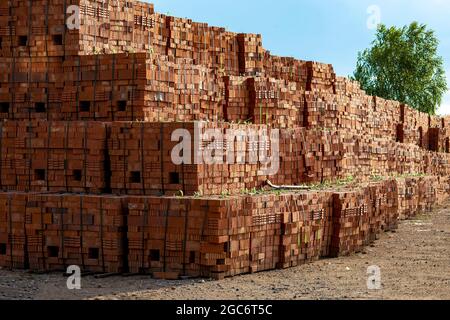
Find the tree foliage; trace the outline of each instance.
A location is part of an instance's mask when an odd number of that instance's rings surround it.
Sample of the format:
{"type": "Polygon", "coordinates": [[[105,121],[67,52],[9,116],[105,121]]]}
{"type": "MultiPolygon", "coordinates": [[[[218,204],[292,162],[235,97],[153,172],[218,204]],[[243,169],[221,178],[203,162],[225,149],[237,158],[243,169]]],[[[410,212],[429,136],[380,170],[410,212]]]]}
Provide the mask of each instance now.
{"type": "Polygon", "coordinates": [[[414,22],[410,25],[400,28],[392,27],[388,28],[384,25],[379,26],[371,48],[359,53],[356,69],[353,78],[360,82],[361,86],[368,94],[378,96],[386,99],[397,100],[423,112],[434,114],[441,103],[443,96],[447,90],[447,85],[442,57],[438,56],[438,48],[439,42],[433,30],[428,30],[425,25],[414,22]]]}

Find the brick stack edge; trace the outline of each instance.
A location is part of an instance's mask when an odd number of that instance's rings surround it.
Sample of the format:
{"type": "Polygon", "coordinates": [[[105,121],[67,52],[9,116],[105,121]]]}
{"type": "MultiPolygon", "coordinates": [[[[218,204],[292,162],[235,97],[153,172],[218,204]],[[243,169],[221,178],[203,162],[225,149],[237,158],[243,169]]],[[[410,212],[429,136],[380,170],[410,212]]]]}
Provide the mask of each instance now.
{"type": "MultiPolygon", "coordinates": [[[[84,271],[104,273],[142,273],[168,279],[184,276],[221,278],[235,275],[295,266],[325,257],[333,257],[359,251],[376,239],[380,232],[395,229],[399,221],[430,210],[450,196],[450,119],[429,116],[397,102],[369,96],[354,82],[335,75],[332,65],[274,56],[264,49],[261,35],[232,33],[222,28],[156,13],[152,4],[133,1],[43,0],[37,1],[11,0],[0,3],[0,189],[0,267],[38,271],[64,270],[70,265],[79,265],[84,271]],[[193,154],[195,134],[212,128],[224,133],[230,128],[243,132],[280,129],[280,168],[277,174],[263,177],[260,164],[173,164],[170,153],[176,144],[170,137],[177,128],[191,133],[193,154]],[[279,185],[317,184],[349,178],[355,177],[356,186],[335,188],[319,191],[249,194],[249,190],[263,187],[268,179],[279,185]],[[80,6],[81,29],[69,30],[66,23],[70,5],[80,6]],[[401,176],[374,183],[372,177],[401,176]]],[[[247,146],[251,141],[220,141],[225,144],[247,146]]]]}

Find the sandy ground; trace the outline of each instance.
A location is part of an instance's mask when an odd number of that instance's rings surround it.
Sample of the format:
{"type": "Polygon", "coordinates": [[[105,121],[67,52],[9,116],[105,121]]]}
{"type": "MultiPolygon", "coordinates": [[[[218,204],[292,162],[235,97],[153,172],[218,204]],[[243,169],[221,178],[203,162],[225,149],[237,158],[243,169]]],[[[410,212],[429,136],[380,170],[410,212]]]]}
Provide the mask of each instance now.
{"type": "Polygon", "coordinates": [[[242,276],[219,281],[199,280],[171,281],[153,280],[146,276],[126,277],[119,276],[103,279],[97,279],[92,276],[82,277],[82,290],[68,290],[66,286],[66,278],[60,274],[37,275],[24,272],[12,272],[0,269],[0,299],[176,299],[180,300],[189,299],[306,299],[450,299],[450,202],[443,208],[438,209],[431,214],[423,215],[409,221],[402,222],[396,232],[383,234],[377,242],[362,253],[351,256],[334,259],[327,259],[311,264],[289,269],[242,276]],[[367,290],[367,267],[374,265],[381,267],[382,290],[367,290]]]}

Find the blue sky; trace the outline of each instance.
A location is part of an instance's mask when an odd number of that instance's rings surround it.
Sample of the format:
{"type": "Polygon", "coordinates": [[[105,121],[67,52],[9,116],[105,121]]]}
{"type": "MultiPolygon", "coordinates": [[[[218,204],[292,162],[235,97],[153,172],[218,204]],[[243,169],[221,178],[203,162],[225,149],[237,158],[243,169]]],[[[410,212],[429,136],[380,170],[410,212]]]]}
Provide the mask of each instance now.
{"type": "MultiPolygon", "coordinates": [[[[337,73],[343,76],[351,75],[354,69],[357,53],[369,46],[374,37],[375,31],[368,28],[366,23],[371,16],[367,11],[370,6],[375,5],[380,9],[381,22],[388,25],[402,26],[415,20],[426,24],[435,31],[441,42],[440,55],[444,58],[449,86],[450,80],[450,0],[280,0],[153,0],[155,11],[181,17],[187,17],[195,21],[204,22],[217,26],[225,27],[231,31],[263,34],[264,47],[277,55],[291,56],[305,60],[313,60],[333,64],[337,73]]],[[[439,114],[450,114],[450,90],[445,97],[444,102],[440,109],[439,114]]]]}

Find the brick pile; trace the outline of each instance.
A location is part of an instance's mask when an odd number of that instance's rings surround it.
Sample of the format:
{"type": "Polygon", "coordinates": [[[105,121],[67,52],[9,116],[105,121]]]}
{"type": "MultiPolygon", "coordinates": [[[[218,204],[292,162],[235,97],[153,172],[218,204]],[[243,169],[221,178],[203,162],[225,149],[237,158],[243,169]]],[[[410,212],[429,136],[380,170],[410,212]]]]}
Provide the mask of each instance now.
{"type": "Polygon", "coordinates": [[[154,16],[154,8],[153,4],[135,1],[120,0],[107,2],[99,0],[90,1],[82,0],[72,1],[72,4],[79,5],[81,18],[80,29],[69,32],[73,41],[68,51],[71,55],[123,52],[127,52],[140,50],[149,51],[153,46],[157,48],[159,44],[157,41],[153,42],[154,34],[158,34],[157,30],[159,20],[154,16]]]}
{"type": "Polygon", "coordinates": [[[65,271],[68,265],[78,265],[84,271],[90,272],[117,273],[126,271],[126,247],[125,243],[126,223],[125,199],[121,197],[60,194],[61,195],[29,194],[26,205],[22,210],[26,210],[27,222],[25,227],[28,241],[27,248],[30,269],[36,271],[65,271]]]}
{"type": "Polygon", "coordinates": [[[439,186],[438,177],[425,177],[419,181],[418,185],[419,193],[419,201],[418,210],[420,213],[427,212],[431,212],[433,207],[437,204],[437,189],[439,186]]]}
{"type": "Polygon", "coordinates": [[[129,198],[128,236],[130,249],[129,254],[130,272],[148,272],[161,276],[178,278],[179,275],[192,276],[200,275],[221,278],[246,273],[251,273],[299,264],[318,259],[322,254],[327,254],[328,246],[327,237],[331,237],[331,231],[325,221],[331,213],[329,205],[329,196],[324,202],[324,194],[312,193],[305,195],[268,195],[232,197],[227,199],[186,199],[133,197],[129,198]]]}
{"type": "Polygon", "coordinates": [[[290,57],[284,57],[274,56],[270,54],[267,50],[264,55],[264,72],[266,76],[271,77],[277,79],[281,79],[292,82],[296,82],[300,91],[303,92],[305,91],[308,84],[309,77],[308,74],[307,62],[290,57]]]}
{"type": "Polygon", "coordinates": [[[157,278],[177,278],[181,276],[201,276],[217,278],[293,266],[319,259],[358,251],[377,238],[380,232],[395,229],[399,220],[429,210],[449,197],[450,151],[449,119],[426,115],[400,103],[366,95],[357,82],[336,76],[332,65],[272,55],[263,48],[261,35],[232,33],[225,29],[153,12],[153,5],[136,1],[66,0],[35,1],[11,0],[0,3],[0,98],[0,188],[10,193],[0,193],[0,266],[41,271],[63,270],[69,264],[81,265],[84,271],[150,273],[157,278]],[[261,150],[273,152],[268,141],[256,144],[250,139],[216,139],[208,128],[224,134],[229,128],[246,132],[280,129],[280,171],[270,177],[261,172],[262,163],[249,163],[250,152],[261,150]],[[358,182],[357,187],[294,193],[262,193],[268,179],[279,185],[319,184],[323,187],[331,182],[351,178],[358,182]],[[176,129],[186,129],[190,136],[191,163],[173,164],[172,153],[181,137],[171,138],[176,129]],[[193,157],[202,152],[222,161],[231,146],[239,152],[234,162],[195,163],[193,157]],[[71,16],[66,10],[70,4],[80,5],[81,25],[80,30],[68,30],[65,22],[71,16]],[[203,141],[199,146],[193,142],[196,125],[201,120],[203,141]],[[368,181],[388,176],[396,178],[374,184],[368,181]]]}
{"type": "Polygon", "coordinates": [[[0,77],[0,119],[24,120],[35,119],[39,119],[56,120],[60,119],[59,113],[61,110],[61,89],[64,85],[62,65],[62,59],[59,57],[47,57],[33,56],[29,58],[24,57],[2,58],[0,62],[3,71],[0,77]]]}
{"type": "Polygon", "coordinates": [[[342,191],[334,193],[332,197],[333,209],[333,230],[330,251],[331,256],[347,255],[356,252],[360,252],[365,247],[375,240],[380,232],[385,231],[393,230],[397,228],[399,209],[398,211],[399,201],[397,195],[399,194],[396,180],[388,180],[381,183],[372,183],[367,186],[348,191],[342,191]]]}
{"type": "MultiPolygon", "coordinates": [[[[273,56],[263,49],[261,36],[253,34],[237,34],[186,19],[177,18],[154,13],[153,5],[134,1],[76,1],[81,7],[81,30],[65,30],[63,18],[68,18],[68,14],[58,15],[68,4],[58,0],[54,0],[29,7],[25,3],[11,1],[12,10],[5,6],[2,12],[2,48],[7,47],[11,39],[17,40],[13,45],[15,51],[7,65],[12,67],[6,86],[7,92],[1,92],[2,109],[8,111],[7,119],[13,115],[21,119],[32,113],[33,117],[51,117],[55,120],[79,118],[78,109],[94,109],[80,112],[83,119],[103,120],[115,120],[116,113],[118,120],[185,121],[201,119],[218,120],[226,118],[221,110],[223,101],[211,101],[210,92],[221,92],[221,76],[245,74],[254,77],[254,82],[275,82],[281,79],[296,83],[296,97],[289,97],[286,102],[281,100],[273,111],[264,115],[264,122],[257,103],[248,113],[260,122],[283,127],[288,126],[295,117],[294,124],[303,124],[309,127],[320,126],[335,128],[357,129],[367,127],[372,135],[417,144],[430,149],[428,128],[437,129],[438,119],[431,120],[411,110],[398,114],[398,103],[377,98],[367,97],[356,83],[336,76],[331,65],[273,56]],[[84,56],[101,53],[113,54],[138,52],[156,54],[165,66],[171,61],[175,64],[174,70],[183,64],[201,65],[201,70],[191,71],[196,75],[210,72],[214,75],[210,85],[202,85],[208,98],[203,102],[193,95],[187,93],[191,87],[201,91],[194,81],[182,80],[183,86],[174,92],[149,91],[144,83],[133,80],[133,57],[127,63],[127,83],[112,83],[115,77],[108,79],[110,90],[98,89],[97,76],[109,78],[106,74],[116,74],[109,67],[114,64],[110,57],[100,64],[98,76],[95,65],[98,57],[87,57],[88,76],[77,78],[77,66],[73,64],[79,54],[84,56]],[[173,101],[162,97],[173,94],[182,98],[170,108],[165,105],[173,101]],[[74,93],[92,98],[74,104],[74,93]],[[70,57],[67,69],[61,73],[63,57],[70,57]],[[62,87],[66,88],[66,101],[61,106],[62,87]],[[53,54],[41,47],[56,47],[58,52],[53,54]],[[298,103],[303,104],[302,95],[306,95],[306,107],[298,108],[298,103]],[[45,90],[40,86],[33,89],[33,83],[46,83],[45,90]],[[10,36],[8,24],[11,19],[13,28],[10,36]],[[39,53],[40,60],[35,60],[34,52],[39,53]],[[68,70],[69,79],[61,80],[68,70]],[[31,30],[31,35],[17,35],[31,30]],[[10,97],[16,93],[19,88],[18,97],[10,97]],[[422,139],[419,131],[422,127],[422,139]]],[[[446,138],[442,132],[438,148],[444,151],[446,138]]],[[[142,80],[155,82],[156,77],[147,75],[142,80]]],[[[279,88],[275,96],[283,95],[287,88],[279,88]]],[[[431,149],[437,149],[435,141],[432,141],[431,149]]],[[[252,88],[248,88],[248,94],[254,92],[252,88]]]]}
{"type": "Polygon", "coordinates": [[[145,105],[143,88],[146,84],[146,70],[148,55],[142,52],[141,54],[93,55],[66,60],[64,64],[64,88],[62,92],[62,105],[60,117],[64,120],[118,120],[145,119],[145,105]]]}
{"type": "Polygon", "coordinates": [[[365,198],[366,196],[363,190],[357,190],[352,192],[342,192],[333,194],[333,234],[330,251],[330,256],[338,256],[360,251],[367,243],[370,236],[370,217],[372,208],[368,206],[368,202],[365,198]]]}
{"type": "Polygon", "coordinates": [[[334,92],[334,84],[336,76],[334,72],[333,66],[330,64],[325,64],[312,61],[307,61],[306,65],[308,72],[308,77],[307,90],[314,92],[327,92],[331,93],[334,92]]]}
{"type": "Polygon", "coordinates": [[[223,28],[211,27],[203,23],[196,23],[189,19],[184,19],[168,16],[166,19],[166,26],[168,33],[168,38],[166,54],[171,57],[193,59],[195,63],[204,65],[214,69],[220,74],[239,75],[240,66],[239,53],[239,39],[237,34],[228,32],[223,28]]]}
{"type": "Polygon", "coordinates": [[[224,117],[226,121],[233,122],[240,122],[251,121],[253,116],[250,111],[249,106],[253,103],[254,99],[254,94],[250,94],[251,82],[252,78],[247,77],[227,76],[223,78],[225,87],[225,94],[224,117]]]}
{"type": "Polygon", "coordinates": [[[25,231],[25,225],[26,221],[24,209],[26,205],[27,195],[18,193],[13,194],[1,193],[0,194],[0,267],[5,267],[13,269],[21,269],[28,268],[27,257],[27,241],[25,231]]]}
{"type": "MultiPolygon", "coordinates": [[[[405,209],[402,189],[395,180],[388,180],[353,189],[317,191],[290,193],[197,198],[181,197],[128,197],[63,194],[8,193],[0,195],[4,214],[0,216],[2,231],[0,242],[0,266],[7,267],[22,268],[27,267],[36,271],[64,270],[67,265],[73,264],[80,265],[85,272],[114,272],[149,273],[158,278],[176,279],[180,276],[200,276],[221,279],[225,277],[294,266],[326,257],[349,254],[360,250],[377,238],[378,233],[395,228],[398,216],[397,206],[405,209]]],[[[406,178],[409,185],[414,184],[423,190],[414,198],[417,211],[429,210],[431,206],[448,198],[448,194],[435,197],[442,192],[434,185],[440,178],[434,177],[406,178]]],[[[448,188],[448,180],[442,180],[439,188],[448,188]]]]}
{"type": "Polygon", "coordinates": [[[262,36],[254,34],[237,34],[237,40],[239,48],[240,74],[253,75],[258,75],[264,73],[264,64],[263,59],[265,51],[262,44],[262,36]]]}
{"type": "MultiPolygon", "coordinates": [[[[182,191],[184,195],[192,195],[196,193],[204,195],[215,195],[225,193],[239,193],[243,190],[260,187],[265,180],[264,176],[258,176],[259,170],[263,169],[264,165],[260,163],[251,164],[247,161],[253,153],[259,159],[258,150],[263,147],[263,142],[259,142],[254,152],[248,146],[253,132],[257,133],[265,127],[254,125],[237,125],[222,123],[161,123],[139,122],[113,122],[111,128],[111,134],[108,140],[108,146],[111,165],[111,188],[114,193],[134,195],[173,195],[182,191]],[[182,155],[181,164],[174,164],[172,157],[174,148],[182,142],[187,143],[184,152],[191,152],[182,155]],[[249,133],[244,141],[237,140],[227,141],[228,129],[234,129],[249,133]],[[226,163],[227,153],[232,147],[238,153],[233,155],[233,164],[226,163]],[[172,134],[177,130],[185,130],[189,137],[175,136],[172,142],[172,134]],[[212,130],[221,134],[219,139],[215,140],[212,130]],[[194,142],[197,136],[200,142],[194,142]],[[214,155],[213,149],[219,153],[214,155]]],[[[180,151],[174,155],[180,156],[180,151]]]]}
{"type": "Polygon", "coordinates": [[[168,272],[163,276],[167,278],[172,273],[176,273],[176,279],[179,274],[197,276],[201,276],[200,259],[201,243],[206,221],[206,215],[212,211],[201,210],[200,201],[192,201],[189,209],[187,201],[163,198],[129,197],[128,233],[127,235],[129,247],[128,259],[130,272],[138,273],[159,272],[163,273],[168,272]]]}
{"type": "Polygon", "coordinates": [[[0,123],[1,159],[0,185],[3,190],[20,191],[51,192],[72,192],[99,193],[107,191],[107,178],[105,168],[107,127],[104,123],[96,122],[50,122],[34,120],[21,122],[11,121],[0,123]]]}
{"type": "Polygon", "coordinates": [[[295,266],[317,260],[321,257],[329,256],[332,237],[333,233],[331,197],[331,192],[310,192],[308,193],[282,196],[280,200],[282,206],[281,211],[283,215],[281,252],[281,259],[279,267],[286,268],[295,266]]]}
{"type": "Polygon", "coordinates": [[[403,124],[402,133],[402,139],[398,139],[402,142],[406,144],[414,144],[420,147],[427,149],[429,145],[428,140],[429,116],[414,109],[406,105],[401,105],[401,119],[403,124]]]}
{"type": "Polygon", "coordinates": [[[397,181],[398,185],[399,199],[399,218],[402,220],[406,220],[412,217],[417,214],[419,197],[418,196],[419,192],[418,187],[418,180],[410,178],[399,178],[397,181]]]}
{"type": "MultiPolygon", "coordinates": [[[[209,195],[228,193],[239,193],[243,190],[263,187],[267,178],[277,184],[323,183],[352,176],[362,181],[377,176],[424,173],[446,177],[450,171],[448,155],[428,152],[416,146],[390,142],[383,139],[372,139],[369,135],[345,134],[341,131],[309,130],[299,127],[280,130],[280,169],[276,175],[268,176],[259,172],[264,166],[259,162],[254,164],[235,162],[242,159],[234,158],[235,164],[225,164],[226,153],[230,148],[229,141],[220,139],[214,142],[213,136],[204,136],[207,129],[216,129],[225,136],[228,129],[257,133],[266,126],[229,124],[197,123],[203,126],[201,152],[207,154],[211,147],[222,149],[224,156],[217,158],[220,162],[195,164],[195,147],[196,123],[113,122],[112,126],[100,122],[57,122],[35,121],[18,123],[10,121],[3,123],[1,133],[2,167],[0,184],[4,190],[70,192],[87,192],[98,193],[112,189],[116,193],[143,195],[175,194],[181,190],[186,195],[200,194],[209,195]],[[181,140],[172,141],[172,134],[177,128],[189,131],[191,152],[190,164],[173,164],[172,159],[172,150],[181,140]],[[107,130],[111,126],[111,135],[107,130]]],[[[243,159],[249,160],[252,146],[248,135],[243,142],[234,141],[234,149],[243,152],[243,159]]],[[[269,147],[260,142],[257,149],[269,147]]]]}
{"type": "Polygon", "coordinates": [[[373,112],[369,113],[369,132],[373,137],[385,139],[391,141],[397,141],[397,131],[398,125],[400,121],[400,103],[396,102],[397,101],[386,100],[378,97],[374,97],[372,102],[373,112]]]}
{"type": "Polygon", "coordinates": [[[382,183],[371,183],[364,192],[370,196],[369,202],[369,206],[371,206],[370,227],[370,240],[375,240],[377,232],[394,230],[398,228],[399,209],[398,190],[398,185],[396,180],[387,180],[382,183]]]}
{"type": "Polygon", "coordinates": [[[250,78],[249,83],[250,96],[249,111],[250,117],[255,124],[262,124],[271,125],[275,124],[279,128],[289,128],[295,126],[299,126],[303,125],[304,101],[303,96],[299,93],[296,82],[289,82],[272,78],[250,78]]]}
{"type": "MultiPolygon", "coordinates": [[[[172,163],[171,151],[178,142],[171,142],[171,136],[174,130],[183,129],[183,125],[172,123],[116,122],[111,126],[111,136],[108,140],[108,147],[110,151],[111,167],[111,187],[113,192],[134,195],[161,195],[168,194],[172,195],[181,190],[188,194],[192,194],[197,191],[197,171],[195,166],[191,166],[191,170],[186,166],[177,166],[172,163]]],[[[193,134],[193,124],[184,126],[193,134]]]]}
{"type": "Polygon", "coordinates": [[[17,0],[9,0],[1,2],[0,7],[1,16],[0,25],[2,44],[1,57],[32,57],[64,56],[64,48],[63,44],[64,30],[64,24],[61,13],[64,12],[63,5],[63,1],[59,0],[44,1],[44,0],[31,1],[17,0]]]}

